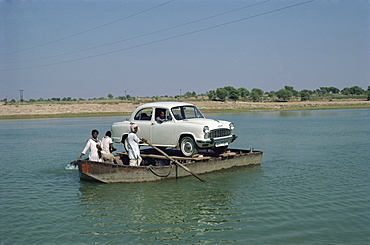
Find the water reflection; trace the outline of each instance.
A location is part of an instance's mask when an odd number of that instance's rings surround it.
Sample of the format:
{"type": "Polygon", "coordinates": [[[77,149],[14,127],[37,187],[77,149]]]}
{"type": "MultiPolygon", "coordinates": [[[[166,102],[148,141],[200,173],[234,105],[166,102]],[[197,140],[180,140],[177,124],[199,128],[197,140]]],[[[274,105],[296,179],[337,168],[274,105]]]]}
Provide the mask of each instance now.
{"type": "MultiPolygon", "coordinates": [[[[210,182],[206,184],[190,177],[174,180],[159,182],[135,184],[117,184],[111,185],[85,182],[81,182],[80,193],[81,208],[83,213],[81,217],[84,227],[78,233],[99,235],[112,234],[123,236],[131,241],[179,241],[204,235],[208,233],[235,229],[232,224],[240,214],[239,206],[241,201],[245,197],[245,193],[240,193],[236,187],[235,178],[245,181],[253,186],[262,173],[261,166],[248,168],[227,170],[221,173],[211,173],[203,176],[210,182]],[[139,233],[140,237],[130,236],[139,233]]],[[[223,242],[233,242],[233,240],[222,239],[223,242]]]]}

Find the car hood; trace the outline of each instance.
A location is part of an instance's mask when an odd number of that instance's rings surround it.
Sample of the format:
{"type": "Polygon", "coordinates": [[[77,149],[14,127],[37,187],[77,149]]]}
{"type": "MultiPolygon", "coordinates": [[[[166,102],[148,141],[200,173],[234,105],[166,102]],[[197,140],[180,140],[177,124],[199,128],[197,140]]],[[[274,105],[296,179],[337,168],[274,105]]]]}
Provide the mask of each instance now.
{"type": "Polygon", "coordinates": [[[210,130],[216,129],[219,128],[229,128],[229,124],[232,122],[227,121],[211,119],[201,118],[189,118],[191,119],[186,119],[181,122],[190,122],[196,124],[198,124],[204,126],[208,126],[210,130]]]}

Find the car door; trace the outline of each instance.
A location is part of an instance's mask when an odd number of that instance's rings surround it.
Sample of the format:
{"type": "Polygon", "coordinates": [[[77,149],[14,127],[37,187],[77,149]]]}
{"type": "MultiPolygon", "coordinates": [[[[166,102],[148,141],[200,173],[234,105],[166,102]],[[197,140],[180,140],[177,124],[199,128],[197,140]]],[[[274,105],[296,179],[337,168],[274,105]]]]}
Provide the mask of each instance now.
{"type": "Polygon", "coordinates": [[[139,127],[139,131],[138,129],[137,136],[140,138],[144,138],[149,140],[150,138],[150,129],[153,112],[153,108],[149,107],[150,108],[144,108],[137,112],[134,118],[133,123],[136,123],[139,127]]]}
{"type": "Polygon", "coordinates": [[[175,125],[176,124],[172,118],[169,113],[169,110],[162,108],[156,108],[155,111],[155,117],[153,117],[152,122],[150,127],[151,141],[154,145],[162,146],[173,147],[176,145],[174,131],[175,125]],[[165,117],[166,121],[161,122],[154,119],[158,117],[160,111],[165,111],[165,117]]]}

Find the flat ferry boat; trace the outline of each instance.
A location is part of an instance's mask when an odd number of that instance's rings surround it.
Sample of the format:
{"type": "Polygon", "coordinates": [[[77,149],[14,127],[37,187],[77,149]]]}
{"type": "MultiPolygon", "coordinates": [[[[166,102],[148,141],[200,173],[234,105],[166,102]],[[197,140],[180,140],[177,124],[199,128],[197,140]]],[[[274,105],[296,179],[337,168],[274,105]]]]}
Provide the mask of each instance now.
{"type": "Polygon", "coordinates": [[[92,181],[96,181],[106,183],[132,183],[156,181],[181,178],[193,175],[200,180],[205,181],[199,175],[211,172],[238,167],[252,166],[261,164],[263,152],[258,151],[235,149],[228,149],[226,152],[219,154],[212,151],[202,151],[191,157],[184,157],[180,150],[173,149],[167,150],[161,154],[156,150],[151,148],[141,150],[141,156],[144,160],[144,164],[140,166],[130,166],[127,152],[117,153],[115,157],[118,164],[103,162],[98,162],[86,160],[78,160],[70,164],[78,165],[79,175],[81,180],[92,181]]]}

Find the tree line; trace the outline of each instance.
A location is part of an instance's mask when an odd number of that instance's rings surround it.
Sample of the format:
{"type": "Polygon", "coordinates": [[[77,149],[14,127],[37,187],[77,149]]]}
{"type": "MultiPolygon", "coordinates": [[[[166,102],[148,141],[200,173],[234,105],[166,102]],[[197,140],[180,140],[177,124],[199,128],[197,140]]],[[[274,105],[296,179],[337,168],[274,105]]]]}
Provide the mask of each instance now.
{"type": "Polygon", "coordinates": [[[307,101],[312,99],[323,98],[327,97],[331,95],[342,95],[346,96],[355,95],[367,95],[367,100],[370,100],[370,85],[367,90],[365,90],[358,86],[346,87],[341,90],[337,88],[333,87],[321,87],[315,90],[310,90],[306,89],[299,91],[295,90],[293,86],[285,86],[281,89],[277,91],[264,92],[262,89],[254,88],[250,91],[244,87],[236,88],[230,86],[226,86],[221,88],[217,88],[216,90],[211,90],[206,93],[209,99],[217,101],[223,101],[230,100],[235,101],[239,100],[244,101],[252,101],[257,102],[262,100],[262,98],[278,101],[286,102],[292,99],[298,99],[302,101],[307,101]]]}
{"type": "MultiPolygon", "coordinates": [[[[295,90],[293,86],[287,86],[277,91],[264,92],[262,89],[254,88],[250,91],[246,88],[242,87],[238,88],[234,88],[233,86],[225,86],[202,94],[198,94],[195,92],[187,92],[182,95],[170,96],[156,96],[150,97],[153,101],[165,98],[173,98],[177,100],[186,99],[196,99],[199,97],[214,101],[224,101],[228,100],[235,101],[250,101],[257,102],[266,100],[286,102],[292,100],[291,99],[304,101],[322,99],[327,99],[334,96],[337,98],[342,94],[343,98],[347,98],[350,96],[358,96],[363,95],[367,96],[367,100],[370,100],[370,86],[365,90],[358,86],[346,87],[341,90],[335,87],[320,87],[315,90],[310,90],[306,89],[299,91],[295,90]]],[[[70,97],[57,98],[53,97],[48,99],[38,98],[40,99],[30,99],[27,101],[20,101],[23,102],[55,102],[81,101],[85,101],[86,99],[81,98],[77,99],[70,97]]],[[[141,98],[128,95],[115,97],[109,93],[107,97],[93,98],[87,100],[111,100],[114,99],[126,101],[135,101],[141,98]]],[[[14,99],[9,101],[3,98],[2,102],[9,103],[13,103],[18,102],[14,99]]],[[[150,98],[148,97],[140,97],[143,98],[150,98]]]]}

